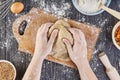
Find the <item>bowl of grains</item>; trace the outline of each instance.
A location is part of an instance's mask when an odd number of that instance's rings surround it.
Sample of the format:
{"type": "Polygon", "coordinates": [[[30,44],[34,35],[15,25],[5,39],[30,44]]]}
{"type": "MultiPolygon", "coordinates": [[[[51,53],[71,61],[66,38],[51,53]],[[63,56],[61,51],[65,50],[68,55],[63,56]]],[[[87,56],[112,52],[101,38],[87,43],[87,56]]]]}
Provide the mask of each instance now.
{"type": "Polygon", "coordinates": [[[16,76],[16,70],[14,65],[10,62],[6,60],[0,60],[0,80],[15,80],[16,76]]]}
{"type": "Polygon", "coordinates": [[[112,39],[115,46],[120,50],[120,21],[113,27],[112,34],[112,39]]]}

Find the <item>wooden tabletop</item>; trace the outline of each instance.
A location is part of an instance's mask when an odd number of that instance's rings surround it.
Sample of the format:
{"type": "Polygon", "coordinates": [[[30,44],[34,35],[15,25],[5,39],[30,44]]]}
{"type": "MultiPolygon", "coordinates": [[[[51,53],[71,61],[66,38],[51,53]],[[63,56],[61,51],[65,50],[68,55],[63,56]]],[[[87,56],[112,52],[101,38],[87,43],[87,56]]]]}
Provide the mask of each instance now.
{"type": "MultiPolygon", "coordinates": [[[[120,50],[117,49],[114,45],[112,41],[111,35],[113,26],[118,22],[118,20],[106,12],[104,12],[101,14],[94,16],[87,16],[80,13],[75,9],[72,3],[72,0],[46,0],[45,3],[47,5],[52,5],[54,4],[58,6],[58,7],[62,6],[62,3],[66,3],[70,5],[70,6],[69,10],[66,10],[64,17],[70,18],[71,19],[89,24],[96,25],[94,26],[99,26],[100,29],[101,27],[101,32],[93,53],[93,56],[90,62],[90,64],[93,70],[97,76],[99,80],[109,80],[105,72],[105,70],[102,64],[98,58],[96,51],[99,47],[102,43],[103,47],[102,50],[106,53],[109,58],[111,63],[118,71],[120,74],[120,50]]],[[[25,4],[25,8],[23,12],[19,14],[16,15],[11,13],[9,10],[9,12],[5,19],[1,20],[0,23],[0,59],[3,59],[8,60],[14,64],[17,70],[17,76],[16,80],[21,80],[31,60],[32,56],[29,54],[27,53],[26,55],[24,52],[18,51],[18,44],[16,40],[13,35],[12,30],[12,24],[15,19],[20,16],[25,14],[33,7],[39,7],[43,9],[44,9],[43,5],[45,5],[39,1],[45,1],[43,0],[17,0],[15,1],[20,1],[24,3],[25,4]],[[43,7],[40,7],[41,6],[43,7]]],[[[80,78],[78,71],[78,70],[70,68],[66,66],[55,63],[45,60],[43,64],[41,80],[79,80],[80,78]]],[[[120,0],[112,0],[112,1],[109,7],[115,10],[120,11],[120,0]]]]}

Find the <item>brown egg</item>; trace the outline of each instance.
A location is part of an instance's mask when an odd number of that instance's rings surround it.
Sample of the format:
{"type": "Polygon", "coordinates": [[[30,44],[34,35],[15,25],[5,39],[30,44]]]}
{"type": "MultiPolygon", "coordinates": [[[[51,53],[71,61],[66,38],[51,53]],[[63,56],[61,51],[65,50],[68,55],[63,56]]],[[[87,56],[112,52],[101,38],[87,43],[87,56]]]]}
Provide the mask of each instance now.
{"type": "Polygon", "coordinates": [[[18,13],[22,12],[24,8],[24,4],[20,2],[15,2],[11,5],[10,9],[12,13],[18,13]]]}

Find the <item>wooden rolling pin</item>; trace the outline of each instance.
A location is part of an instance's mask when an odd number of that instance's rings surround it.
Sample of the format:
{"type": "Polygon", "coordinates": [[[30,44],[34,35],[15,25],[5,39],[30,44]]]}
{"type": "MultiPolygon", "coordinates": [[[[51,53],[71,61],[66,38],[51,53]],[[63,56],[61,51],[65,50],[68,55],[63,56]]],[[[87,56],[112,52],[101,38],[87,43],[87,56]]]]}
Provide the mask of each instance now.
{"type": "Polygon", "coordinates": [[[112,66],[108,58],[104,52],[103,52],[99,54],[99,57],[101,61],[104,65],[106,69],[106,72],[110,80],[120,80],[120,78],[119,74],[115,68],[115,67],[112,66]]]}

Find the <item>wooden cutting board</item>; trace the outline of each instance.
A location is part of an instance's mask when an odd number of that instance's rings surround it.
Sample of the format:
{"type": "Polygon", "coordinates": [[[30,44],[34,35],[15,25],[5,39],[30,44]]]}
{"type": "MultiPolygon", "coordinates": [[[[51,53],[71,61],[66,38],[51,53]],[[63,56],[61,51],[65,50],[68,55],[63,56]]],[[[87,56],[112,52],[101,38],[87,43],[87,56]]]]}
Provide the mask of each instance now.
{"type": "MultiPolygon", "coordinates": [[[[93,26],[87,25],[86,24],[75,21],[65,18],[59,17],[55,15],[51,14],[36,8],[32,8],[32,10],[28,13],[27,14],[20,17],[16,19],[13,23],[13,28],[12,26],[13,32],[13,33],[18,42],[18,46],[19,46],[18,48],[19,50],[24,52],[33,54],[34,53],[35,45],[36,36],[38,28],[43,24],[49,22],[55,23],[58,19],[62,19],[68,22],[71,26],[72,27],[78,28],[79,29],[83,31],[84,32],[87,43],[88,57],[89,61],[90,60],[92,53],[96,44],[96,42],[100,32],[100,29],[93,26]],[[20,25],[26,26],[25,27],[25,30],[23,35],[20,35],[19,28],[20,30],[20,25]],[[24,22],[24,25],[23,24],[24,22]]],[[[62,61],[53,57],[50,55],[45,59],[47,59],[54,62],[65,65],[71,67],[75,68],[76,67],[74,63],[70,60],[71,61],[62,61]]]]}

